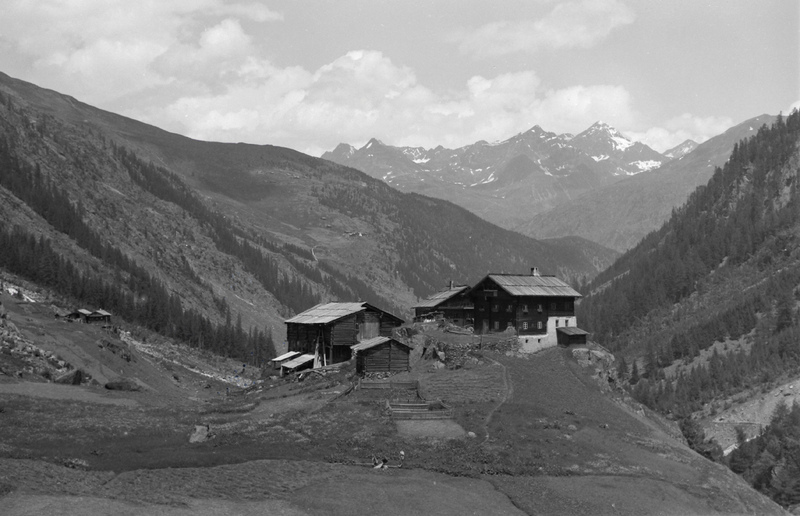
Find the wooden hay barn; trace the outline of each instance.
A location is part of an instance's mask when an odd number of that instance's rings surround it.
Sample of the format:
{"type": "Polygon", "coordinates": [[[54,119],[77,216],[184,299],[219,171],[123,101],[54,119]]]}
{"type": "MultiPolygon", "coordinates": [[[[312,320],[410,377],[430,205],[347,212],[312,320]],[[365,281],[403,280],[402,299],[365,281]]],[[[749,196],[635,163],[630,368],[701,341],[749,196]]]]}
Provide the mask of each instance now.
{"type": "Polygon", "coordinates": [[[93,312],[86,309],[81,308],[67,315],[66,318],[74,320],[77,319],[84,323],[111,323],[111,314],[104,310],[97,310],[93,312]]]}
{"type": "Polygon", "coordinates": [[[356,373],[361,374],[379,372],[400,372],[409,370],[409,359],[411,347],[392,338],[380,336],[363,341],[351,347],[352,352],[356,358],[356,373]]]}
{"type": "Polygon", "coordinates": [[[390,337],[394,328],[400,326],[404,321],[390,313],[379,309],[367,303],[357,302],[353,303],[328,303],[317,305],[287,320],[287,338],[288,350],[319,356],[322,366],[346,361],[352,358],[351,346],[372,338],[381,336],[390,337]]]}

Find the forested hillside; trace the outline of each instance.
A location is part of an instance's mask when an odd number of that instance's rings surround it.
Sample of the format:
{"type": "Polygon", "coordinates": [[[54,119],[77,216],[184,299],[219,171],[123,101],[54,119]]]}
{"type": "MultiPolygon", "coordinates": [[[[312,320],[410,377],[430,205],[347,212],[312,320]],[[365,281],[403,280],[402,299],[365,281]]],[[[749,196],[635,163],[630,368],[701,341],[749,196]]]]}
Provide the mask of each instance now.
{"type": "MultiPolygon", "coordinates": [[[[684,428],[694,435],[689,417],[722,400],[748,392],[761,392],[775,381],[800,373],[800,321],[797,308],[800,292],[800,194],[798,189],[800,126],[800,114],[796,111],[736,145],[727,163],[716,170],[708,185],[698,188],[683,207],[674,211],[672,218],[585,287],[588,294],[579,306],[579,319],[599,341],[622,358],[619,374],[628,380],[635,397],[652,408],[686,420],[684,428]]],[[[763,490],[782,503],[799,503],[799,497],[787,494],[793,487],[773,488],[763,490]]],[[[699,439],[696,444],[711,457],[722,457],[699,439]]],[[[738,466],[741,473],[752,466],[738,466]]]]}

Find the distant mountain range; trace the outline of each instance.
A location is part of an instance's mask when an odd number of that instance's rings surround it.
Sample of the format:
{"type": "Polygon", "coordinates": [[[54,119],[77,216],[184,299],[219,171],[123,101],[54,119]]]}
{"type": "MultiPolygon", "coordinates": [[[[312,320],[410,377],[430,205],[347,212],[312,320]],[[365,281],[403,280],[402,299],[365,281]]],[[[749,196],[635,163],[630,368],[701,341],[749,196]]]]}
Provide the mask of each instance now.
{"type": "Polygon", "coordinates": [[[456,149],[389,146],[374,138],[358,149],[344,143],[323,154],[321,158],[356,168],[405,192],[415,192],[451,201],[496,224],[510,228],[526,222],[533,216],[595,189],[615,183],[623,178],[659,167],[670,158],[639,142],[633,142],[605,123],[598,122],[576,136],[549,132],[538,126],[500,142],[490,143],[482,141],[456,149]]]}
{"type": "Polygon", "coordinates": [[[707,183],[715,169],[726,162],[737,142],[754,134],[761,126],[773,124],[775,116],[762,115],[741,123],[699,145],[687,141],[666,153],[675,157],[656,169],[621,180],[611,185],[604,185],[576,198],[563,201],[548,211],[537,214],[529,220],[514,227],[519,232],[537,238],[545,238],[568,235],[581,236],[621,252],[632,247],[650,232],[659,228],[669,217],[673,210],[683,204],[696,188],[707,183]]]}

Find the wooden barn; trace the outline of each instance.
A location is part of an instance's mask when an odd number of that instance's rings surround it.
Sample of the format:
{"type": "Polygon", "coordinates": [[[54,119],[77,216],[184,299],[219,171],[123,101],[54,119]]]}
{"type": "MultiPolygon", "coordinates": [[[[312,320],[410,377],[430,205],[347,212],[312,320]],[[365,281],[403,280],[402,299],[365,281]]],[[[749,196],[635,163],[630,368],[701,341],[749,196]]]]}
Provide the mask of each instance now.
{"type": "Polygon", "coordinates": [[[449,286],[430,296],[416,305],[414,308],[415,314],[415,321],[419,321],[423,320],[428,316],[433,316],[441,313],[441,317],[459,326],[473,325],[473,305],[472,300],[468,297],[469,286],[463,285],[455,285],[451,282],[449,286]]]}
{"type": "Polygon", "coordinates": [[[380,336],[363,341],[351,347],[352,352],[356,358],[356,370],[358,374],[378,372],[401,372],[409,370],[409,360],[411,348],[407,345],[389,337],[380,336]]]}
{"type": "Polygon", "coordinates": [[[558,344],[563,346],[578,345],[585,345],[587,341],[588,332],[576,327],[563,327],[557,329],[557,340],[558,344]]]}
{"type": "Polygon", "coordinates": [[[576,327],[575,303],[582,295],[557,277],[540,275],[538,269],[533,268],[530,275],[490,274],[470,290],[469,294],[474,303],[475,332],[479,334],[502,332],[511,329],[522,339],[528,339],[530,344],[557,345],[557,332],[558,328],[576,327]]]}
{"type": "Polygon", "coordinates": [[[110,323],[111,319],[111,314],[104,310],[97,310],[93,312],[83,308],[66,315],[66,318],[73,320],[77,319],[84,323],[110,323]]]}
{"type": "Polygon", "coordinates": [[[390,337],[393,329],[401,325],[404,321],[390,313],[379,309],[367,303],[357,302],[353,303],[328,303],[317,305],[287,320],[287,342],[289,351],[318,355],[321,366],[346,361],[352,357],[351,346],[368,339],[381,336],[390,337]]]}

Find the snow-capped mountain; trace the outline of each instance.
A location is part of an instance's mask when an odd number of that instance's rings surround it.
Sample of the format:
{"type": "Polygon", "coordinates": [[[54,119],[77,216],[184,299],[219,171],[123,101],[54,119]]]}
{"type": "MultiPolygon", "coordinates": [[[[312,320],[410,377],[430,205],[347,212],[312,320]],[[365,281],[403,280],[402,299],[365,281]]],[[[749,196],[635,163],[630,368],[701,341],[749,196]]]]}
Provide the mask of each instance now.
{"type": "Polygon", "coordinates": [[[589,128],[576,136],[570,141],[571,145],[587,153],[597,162],[607,162],[613,175],[629,176],[657,168],[669,159],[642,143],[632,141],[604,122],[598,121],[589,128]]]}
{"type": "Polygon", "coordinates": [[[452,201],[501,226],[508,227],[557,205],[560,201],[578,196],[589,190],[615,182],[623,177],[655,168],[668,159],[645,145],[630,141],[609,125],[599,122],[577,136],[549,132],[537,125],[506,140],[492,143],[481,141],[456,149],[389,146],[374,138],[358,149],[342,143],[332,151],[323,153],[322,158],[359,169],[403,191],[419,193],[452,201]]]}
{"type": "Polygon", "coordinates": [[[662,153],[669,158],[675,160],[680,159],[687,154],[691,152],[697,148],[699,144],[691,139],[688,139],[680,144],[662,153]]]}

